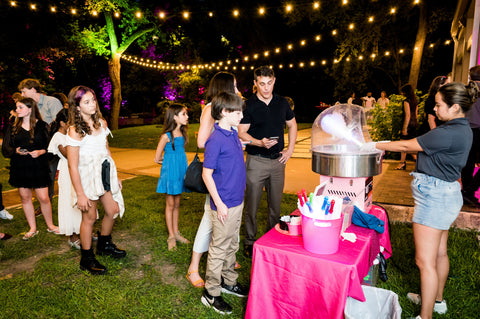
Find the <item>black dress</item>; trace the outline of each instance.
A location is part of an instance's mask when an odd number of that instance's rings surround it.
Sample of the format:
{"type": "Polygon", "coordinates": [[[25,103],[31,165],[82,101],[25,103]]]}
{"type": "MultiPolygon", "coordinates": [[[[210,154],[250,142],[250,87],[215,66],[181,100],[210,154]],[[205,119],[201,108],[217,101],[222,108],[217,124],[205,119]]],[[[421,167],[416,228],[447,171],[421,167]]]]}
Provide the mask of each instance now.
{"type": "MultiPolygon", "coordinates": [[[[15,152],[12,156],[10,162],[10,177],[9,182],[13,187],[34,188],[41,188],[48,187],[50,181],[48,161],[48,155],[46,153],[36,158],[33,158],[29,155],[20,155],[15,152]]],[[[28,151],[39,150],[43,149],[47,151],[49,141],[47,123],[41,120],[38,120],[35,126],[33,140],[31,137],[29,132],[22,128],[20,128],[19,132],[12,136],[11,140],[14,148],[18,147],[27,149],[28,151]]]]}

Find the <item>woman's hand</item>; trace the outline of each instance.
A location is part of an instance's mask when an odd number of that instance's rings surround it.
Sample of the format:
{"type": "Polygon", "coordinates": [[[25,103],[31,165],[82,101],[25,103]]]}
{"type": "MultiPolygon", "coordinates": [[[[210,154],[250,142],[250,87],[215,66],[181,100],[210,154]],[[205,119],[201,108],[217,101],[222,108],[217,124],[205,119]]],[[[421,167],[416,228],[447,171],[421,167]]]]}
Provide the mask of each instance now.
{"type": "Polygon", "coordinates": [[[37,158],[42,155],[45,154],[45,150],[35,150],[27,153],[33,158],[37,158]]]}
{"type": "Polygon", "coordinates": [[[18,147],[16,149],[16,153],[20,155],[29,155],[29,152],[25,149],[18,147]]]}
{"type": "Polygon", "coordinates": [[[77,207],[80,211],[84,212],[89,210],[89,209],[92,205],[91,201],[83,194],[84,195],[77,195],[77,207]]]}
{"type": "Polygon", "coordinates": [[[408,129],[402,129],[402,135],[407,136],[408,134],[408,129]]]}

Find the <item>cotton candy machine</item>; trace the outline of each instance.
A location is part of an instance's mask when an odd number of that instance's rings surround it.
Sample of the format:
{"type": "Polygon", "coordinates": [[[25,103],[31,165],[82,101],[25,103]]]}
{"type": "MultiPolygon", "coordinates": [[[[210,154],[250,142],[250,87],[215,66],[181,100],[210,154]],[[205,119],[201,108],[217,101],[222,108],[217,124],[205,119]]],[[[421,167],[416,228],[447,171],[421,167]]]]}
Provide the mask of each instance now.
{"type": "Polygon", "coordinates": [[[370,209],[372,198],[373,176],[380,174],[382,169],[382,151],[367,152],[360,149],[362,144],[371,140],[366,123],[366,119],[362,107],[356,105],[340,104],[331,107],[322,112],[313,123],[312,132],[312,170],[320,175],[321,192],[325,195],[337,196],[344,199],[344,203],[350,201],[366,212],[370,209]]]}

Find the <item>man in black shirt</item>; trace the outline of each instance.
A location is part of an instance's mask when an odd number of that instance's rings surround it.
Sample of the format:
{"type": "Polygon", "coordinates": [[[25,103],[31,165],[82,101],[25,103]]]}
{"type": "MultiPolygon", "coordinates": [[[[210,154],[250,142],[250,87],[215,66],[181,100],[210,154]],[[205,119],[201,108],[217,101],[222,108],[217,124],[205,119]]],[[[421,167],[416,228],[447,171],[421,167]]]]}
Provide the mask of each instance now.
{"type": "Polygon", "coordinates": [[[297,127],[295,116],[286,99],[273,93],[275,78],[273,70],[267,66],[261,66],[254,71],[254,83],[257,89],[257,93],[247,100],[241,123],[238,127],[238,134],[241,139],[250,143],[246,145],[247,156],[246,160],[247,180],[245,202],[245,226],[246,230],[245,243],[245,254],[251,258],[253,244],[256,238],[257,229],[256,216],[264,186],[267,192],[268,210],[267,230],[272,229],[279,220],[281,202],[283,193],[285,174],[285,165],[292,155],[294,150],[297,133],[297,127]],[[288,147],[284,151],[284,131],[285,123],[288,127],[288,147]]]}

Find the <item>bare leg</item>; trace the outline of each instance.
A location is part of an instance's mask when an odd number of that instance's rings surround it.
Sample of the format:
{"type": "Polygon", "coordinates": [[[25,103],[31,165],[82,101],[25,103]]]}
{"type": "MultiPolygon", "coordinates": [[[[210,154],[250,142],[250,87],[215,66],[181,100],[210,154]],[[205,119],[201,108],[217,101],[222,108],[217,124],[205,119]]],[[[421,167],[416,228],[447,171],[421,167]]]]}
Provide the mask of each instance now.
{"type": "Polygon", "coordinates": [[[80,235],[81,245],[83,250],[88,250],[91,248],[92,240],[92,233],[94,224],[96,220],[97,214],[97,207],[98,201],[91,201],[92,205],[87,211],[82,212],[82,219],[80,229],[80,235]]]}
{"type": "Polygon", "coordinates": [[[174,195],[173,198],[174,199],[172,213],[173,211],[172,218],[172,225],[174,234],[177,234],[179,231],[178,227],[179,215],[179,210],[181,195],[174,195]]]}
{"type": "Polygon", "coordinates": [[[413,223],[413,230],[416,252],[415,259],[420,271],[421,289],[421,294],[422,302],[420,315],[422,319],[431,319],[439,285],[439,277],[437,271],[437,258],[443,231],[415,223],[413,223]]]}
{"type": "Polygon", "coordinates": [[[32,190],[28,188],[18,188],[21,199],[23,210],[30,228],[29,232],[34,232],[37,230],[36,227],[36,223],[33,204],[32,201],[32,190]]]}
{"type": "Polygon", "coordinates": [[[57,228],[58,227],[53,224],[52,213],[52,209],[50,200],[48,192],[48,187],[43,187],[45,188],[39,188],[35,189],[36,196],[40,203],[41,210],[46,223],[49,230],[53,230],[57,228]]]}
{"type": "MultiPolygon", "coordinates": [[[[166,194],[166,204],[165,213],[166,223],[169,235],[169,238],[175,237],[175,231],[178,231],[178,224],[175,230],[174,225],[174,213],[175,199],[175,195],[170,195],[166,194]]],[[[176,221],[178,222],[178,217],[177,215],[176,221]]]]}
{"type": "Polygon", "coordinates": [[[119,212],[119,207],[118,203],[114,201],[113,197],[111,192],[106,192],[100,199],[105,211],[105,214],[102,222],[101,231],[101,235],[106,236],[111,234],[114,225],[115,217],[119,212]]]}
{"type": "Polygon", "coordinates": [[[443,231],[442,234],[439,250],[437,256],[437,266],[438,284],[438,288],[436,298],[436,300],[441,301],[443,300],[443,291],[448,277],[449,269],[449,261],[447,251],[447,247],[448,231],[443,231]]]}

